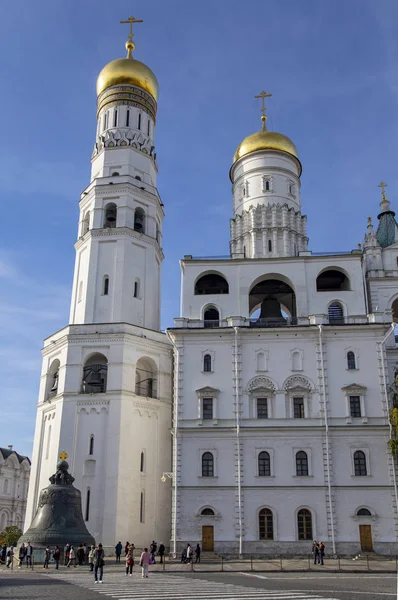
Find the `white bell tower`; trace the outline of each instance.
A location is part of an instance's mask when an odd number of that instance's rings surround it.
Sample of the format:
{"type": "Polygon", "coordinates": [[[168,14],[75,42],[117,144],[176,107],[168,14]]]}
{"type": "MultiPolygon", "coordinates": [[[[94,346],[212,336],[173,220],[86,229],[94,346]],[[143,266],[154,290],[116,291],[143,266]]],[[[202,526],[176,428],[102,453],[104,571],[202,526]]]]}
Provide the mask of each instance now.
{"type": "Polygon", "coordinates": [[[163,206],[156,187],[157,166],[154,142],[158,92],[156,76],[146,65],[132,57],[134,48],[132,23],[141,22],[129,17],[130,34],[126,44],[127,57],[112,61],[104,67],[97,80],[97,124],[90,183],[80,197],[80,214],[69,325],[45,340],[25,529],[29,527],[35,512],[40,490],[47,486],[60,452],[66,452],[76,487],[81,490],[83,515],[90,533],[110,551],[118,540],[132,539],[138,549],[152,539],[169,540],[170,486],[161,483],[162,474],[171,470],[171,385],[172,357],[168,338],[160,330],[160,274],[163,257],[162,238],[163,206]]]}

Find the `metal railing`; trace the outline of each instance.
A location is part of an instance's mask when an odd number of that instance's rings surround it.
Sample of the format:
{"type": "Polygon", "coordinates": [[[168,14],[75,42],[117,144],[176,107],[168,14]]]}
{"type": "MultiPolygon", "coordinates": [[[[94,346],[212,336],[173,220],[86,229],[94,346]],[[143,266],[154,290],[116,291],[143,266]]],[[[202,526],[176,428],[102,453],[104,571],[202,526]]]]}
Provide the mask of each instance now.
{"type": "Polygon", "coordinates": [[[249,319],[250,327],[263,327],[261,328],[282,327],[295,326],[299,323],[297,317],[291,317],[287,318],[279,317],[268,317],[266,318],[256,318],[258,319],[253,318],[249,319]]]}

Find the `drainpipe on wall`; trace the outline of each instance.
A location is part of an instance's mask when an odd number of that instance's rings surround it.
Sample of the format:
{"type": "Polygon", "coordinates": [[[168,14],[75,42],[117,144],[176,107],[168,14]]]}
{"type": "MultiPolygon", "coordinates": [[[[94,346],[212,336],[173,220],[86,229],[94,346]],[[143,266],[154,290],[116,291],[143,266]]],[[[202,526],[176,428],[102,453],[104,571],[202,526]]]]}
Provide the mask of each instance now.
{"type": "Polygon", "coordinates": [[[177,554],[176,550],[177,524],[177,468],[178,464],[177,459],[177,448],[178,420],[179,398],[179,350],[173,340],[168,331],[166,329],[166,334],[172,345],[173,346],[175,359],[174,374],[175,379],[174,384],[174,400],[173,407],[174,425],[172,430],[173,442],[172,473],[173,473],[172,480],[174,486],[173,489],[172,517],[173,521],[173,558],[176,558],[177,554]]]}
{"type": "Polygon", "coordinates": [[[238,377],[239,373],[238,366],[238,328],[234,326],[235,338],[235,357],[234,364],[235,384],[236,406],[236,436],[238,457],[237,464],[238,472],[237,476],[238,492],[238,510],[239,532],[239,557],[242,558],[242,508],[241,485],[241,469],[240,446],[240,425],[239,412],[240,408],[239,387],[239,381],[238,377]]]}
{"type": "Polygon", "coordinates": [[[319,339],[321,362],[322,384],[322,393],[324,410],[325,426],[325,432],[327,460],[326,459],[327,469],[327,477],[328,495],[330,510],[332,541],[333,556],[336,554],[335,534],[334,527],[334,520],[332,502],[331,486],[330,465],[329,448],[330,450],[329,437],[329,431],[327,411],[326,389],[325,384],[324,356],[323,352],[322,329],[322,325],[318,325],[319,329],[319,339]]]}
{"type": "MultiPolygon", "coordinates": [[[[384,391],[387,410],[389,409],[389,402],[387,388],[386,373],[384,357],[383,348],[388,338],[395,329],[395,323],[393,322],[390,326],[386,334],[381,342],[378,342],[379,346],[382,366],[384,391]]],[[[395,459],[392,454],[392,470],[394,490],[396,503],[396,511],[398,511],[398,495],[396,473],[395,463],[395,459]]],[[[388,418],[390,434],[389,439],[393,439],[393,428],[390,419],[388,418]]]]}

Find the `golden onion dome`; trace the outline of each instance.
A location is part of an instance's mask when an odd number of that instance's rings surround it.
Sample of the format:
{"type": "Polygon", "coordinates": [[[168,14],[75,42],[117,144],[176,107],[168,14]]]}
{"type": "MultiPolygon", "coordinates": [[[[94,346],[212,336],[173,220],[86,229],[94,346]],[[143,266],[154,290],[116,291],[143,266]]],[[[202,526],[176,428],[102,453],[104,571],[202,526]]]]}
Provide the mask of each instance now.
{"type": "Polygon", "coordinates": [[[233,163],[244,156],[260,150],[275,150],[285,152],[293,156],[298,160],[298,152],[294,143],[286,136],[279,133],[266,130],[263,130],[250,135],[242,141],[235,152],[233,159],[233,163]]]}
{"type": "Polygon", "coordinates": [[[97,97],[105,90],[116,85],[134,85],[146,91],[157,101],[158,97],[158,83],[155,74],[143,63],[132,58],[132,52],[134,49],[134,43],[130,40],[126,42],[127,53],[127,57],[114,60],[107,64],[100,73],[97,79],[97,97]]]}

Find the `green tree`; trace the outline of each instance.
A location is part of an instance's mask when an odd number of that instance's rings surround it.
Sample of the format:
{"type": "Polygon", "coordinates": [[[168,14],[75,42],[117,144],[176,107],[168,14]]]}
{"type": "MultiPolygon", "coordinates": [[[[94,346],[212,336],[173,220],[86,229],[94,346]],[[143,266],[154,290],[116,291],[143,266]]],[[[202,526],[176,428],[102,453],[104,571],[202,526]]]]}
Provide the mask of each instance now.
{"type": "Polygon", "coordinates": [[[23,533],[19,527],[15,526],[7,526],[0,534],[0,545],[4,545],[11,546],[11,545],[15,546],[18,540],[22,535],[23,533]]]}

